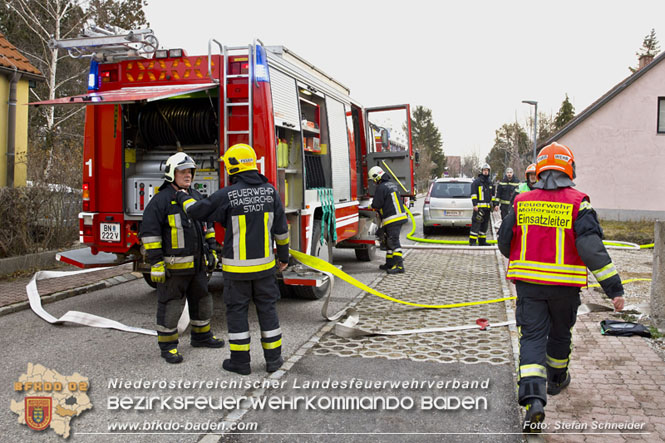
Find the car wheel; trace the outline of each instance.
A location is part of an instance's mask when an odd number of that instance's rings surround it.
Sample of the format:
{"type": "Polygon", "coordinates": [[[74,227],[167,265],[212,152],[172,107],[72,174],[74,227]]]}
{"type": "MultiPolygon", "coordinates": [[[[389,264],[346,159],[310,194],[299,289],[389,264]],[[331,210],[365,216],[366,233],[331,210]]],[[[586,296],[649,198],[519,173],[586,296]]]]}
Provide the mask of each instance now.
{"type": "Polygon", "coordinates": [[[370,245],[366,248],[361,248],[355,249],[355,254],[358,261],[363,261],[368,262],[374,260],[376,256],[376,249],[377,249],[375,245],[370,245]]]}
{"type": "Polygon", "coordinates": [[[147,273],[143,273],[143,277],[145,281],[148,285],[154,289],[158,288],[157,287],[157,283],[153,282],[151,278],[151,274],[149,272],[147,273]]]}

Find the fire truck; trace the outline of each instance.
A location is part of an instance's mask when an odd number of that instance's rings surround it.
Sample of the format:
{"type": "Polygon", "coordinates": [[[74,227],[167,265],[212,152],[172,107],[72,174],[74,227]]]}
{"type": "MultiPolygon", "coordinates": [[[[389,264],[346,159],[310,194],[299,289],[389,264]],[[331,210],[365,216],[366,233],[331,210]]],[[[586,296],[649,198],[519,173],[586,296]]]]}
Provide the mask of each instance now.
{"type": "MultiPolygon", "coordinates": [[[[180,150],[195,158],[198,168],[192,185],[205,197],[229,183],[219,159],[227,148],[239,142],[255,147],[258,168],[278,190],[285,207],[290,233],[290,247],[332,263],[332,247],[354,249],[357,260],[371,261],[376,252],[374,233],[375,215],[368,206],[375,185],[367,180],[367,170],[377,164],[401,182],[403,196],[413,197],[413,161],[409,104],[365,108],[351,97],[349,88],[284,46],[266,46],[258,40],[245,46],[226,46],[211,38],[207,55],[190,56],[182,49],[159,49],[150,29],[117,34],[103,31],[77,38],[52,42],[53,47],[66,49],[76,56],[91,55],[88,91],[79,95],[32,103],[36,105],[86,105],[83,154],[82,209],[79,215],[80,243],[88,247],[57,254],[58,260],[86,269],[132,262],[150,285],[149,268],[138,235],[145,207],[162,183],[166,158],[180,150]],[[391,142],[390,132],[404,133],[402,143],[391,142]]],[[[308,299],[319,299],[326,291],[328,276],[295,264],[279,275],[282,292],[308,299]]],[[[215,230],[218,242],[223,243],[223,230],[220,225],[215,230]]]]}

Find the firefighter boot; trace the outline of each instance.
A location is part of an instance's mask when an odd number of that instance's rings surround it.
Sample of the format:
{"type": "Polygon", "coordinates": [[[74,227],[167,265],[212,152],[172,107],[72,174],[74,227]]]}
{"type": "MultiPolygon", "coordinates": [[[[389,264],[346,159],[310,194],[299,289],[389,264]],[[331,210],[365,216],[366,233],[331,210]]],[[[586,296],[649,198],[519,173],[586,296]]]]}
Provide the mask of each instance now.
{"type": "Polygon", "coordinates": [[[161,357],[164,358],[167,363],[175,364],[183,362],[183,356],[177,351],[178,339],[178,335],[177,331],[163,333],[158,331],[158,343],[161,353],[161,357]]]}
{"type": "Polygon", "coordinates": [[[392,254],[387,254],[386,257],[386,263],[379,266],[379,269],[382,270],[387,270],[393,267],[393,259],[392,254]]]}
{"type": "Polygon", "coordinates": [[[248,375],[251,373],[250,360],[250,355],[248,350],[246,351],[231,351],[231,359],[225,359],[222,366],[224,370],[236,373],[242,375],[248,375]]]}
{"type": "Polygon", "coordinates": [[[487,246],[487,242],[486,235],[484,234],[479,234],[478,239],[478,245],[481,246],[487,246]]]}
{"type": "Polygon", "coordinates": [[[542,424],[545,418],[544,405],[540,399],[535,398],[531,398],[526,405],[526,411],[523,426],[523,433],[540,433],[543,427],[542,424]]]}
{"type": "Polygon", "coordinates": [[[209,323],[203,326],[196,326],[192,325],[192,329],[191,340],[190,342],[192,347],[220,348],[224,346],[224,340],[218,338],[213,335],[210,329],[210,325],[209,323]]]}
{"type": "Polygon", "coordinates": [[[277,359],[269,361],[270,360],[266,360],[266,371],[270,373],[277,371],[282,366],[284,362],[282,356],[281,358],[281,354],[277,359]]]}
{"type": "Polygon", "coordinates": [[[469,241],[469,246],[476,246],[477,236],[471,235],[470,234],[469,241]]]}
{"type": "Polygon", "coordinates": [[[571,377],[568,371],[550,376],[549,371],[548,371],[547,394],[553,396],[557,395],[571,383],[571,377]]]}
{"type": "Polygon", "coordinates": [[[261,331],[262,336],[261,340],[263,349],[264,356],[266,363],[266,371],[270,373],[277,371],[283,365],[283,359],[281,355],[282,341],[281,328],[277,328],[269,331],[261,331]]]}
{"type": "Polygon", "coordinates": [[[389,269],[387,270],[387,274],[394,275],[394,274],[405,273],[404,267],[403,260],[401,256],[399,256],[394,258],[393,266],[389,269]]]}

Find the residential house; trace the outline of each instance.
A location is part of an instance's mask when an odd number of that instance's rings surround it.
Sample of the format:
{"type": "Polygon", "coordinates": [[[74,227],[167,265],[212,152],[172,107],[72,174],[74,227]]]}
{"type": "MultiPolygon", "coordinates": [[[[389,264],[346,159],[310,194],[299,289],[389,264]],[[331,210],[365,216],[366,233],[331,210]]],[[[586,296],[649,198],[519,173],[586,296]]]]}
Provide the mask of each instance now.
{"type": "Polygon", "coordinates": [[[30,83],[39,80],[44,80],[39,70],[29,63],[28,59],[24,56],[0,32],[0,186],[25,186],[27,178],[28,119],[28,105],[30,83]]]}
{"type": "Polygon", "coordinates": [[[591,197],[591,203],[601,218],[612,220],[646,220],[665,219],[665,71],[665,52],[655,57],[641,56],[639,70],[623,80],[583,111],[564,127],[541,145],[542,147],[554,141],[568,146],[575,156],[577,188],[591,197]]]}

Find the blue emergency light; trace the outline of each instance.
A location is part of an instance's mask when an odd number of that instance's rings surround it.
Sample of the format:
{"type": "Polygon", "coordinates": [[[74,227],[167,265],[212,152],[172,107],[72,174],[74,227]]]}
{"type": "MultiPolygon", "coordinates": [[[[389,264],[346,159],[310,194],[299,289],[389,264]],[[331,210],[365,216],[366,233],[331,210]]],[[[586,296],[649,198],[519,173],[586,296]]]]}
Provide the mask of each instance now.
{"type": "Polygon", "coordinates": [[[89,74],[88,79],[88,91],[94,90],[92,91],[99,89],[100,84],[99,69],[99,63],[91,59],[89,74]]]}
{"type": "Polygon", "coordinates": [[[258,82],[270,82],[268,69],[267,58],[264,48],[260,45],[256,45],[256,54],[255,73],[255,77],[258,82]]]}

